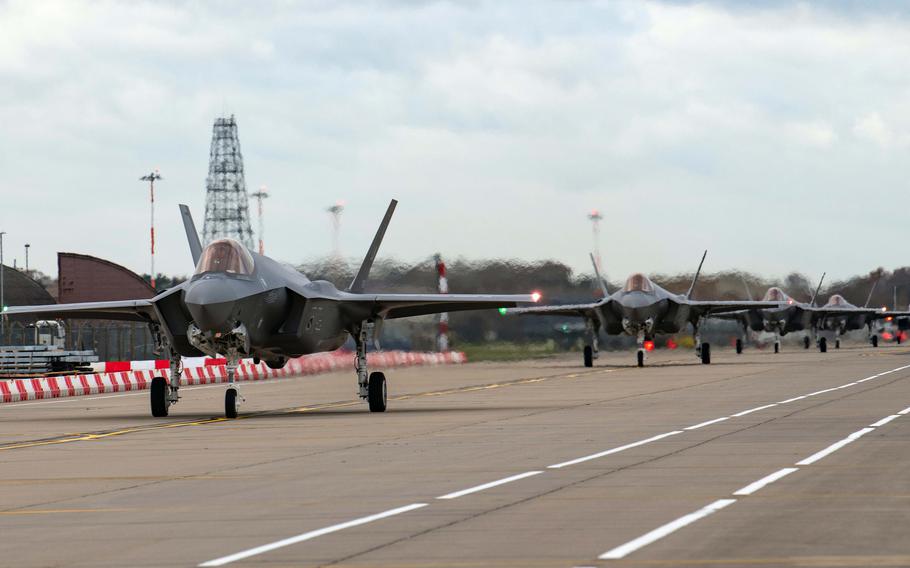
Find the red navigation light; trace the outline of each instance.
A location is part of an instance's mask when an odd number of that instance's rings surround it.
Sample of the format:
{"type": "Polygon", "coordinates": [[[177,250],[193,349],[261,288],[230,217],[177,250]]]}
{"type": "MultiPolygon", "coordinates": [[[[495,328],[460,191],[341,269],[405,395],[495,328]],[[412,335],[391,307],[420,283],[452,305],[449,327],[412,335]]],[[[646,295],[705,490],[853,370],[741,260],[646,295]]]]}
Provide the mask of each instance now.
{"type": "Polygon", "coordinates": [[[672,350],[677,348],[678,344],[671,338],[667,340],[666,345],[667,348],[672,350]]]}
{"type": "Polygon", "coordinates": [[[532,301],[536,303],[537,302],[541,299],[542,295],[539,291],[535,291],[531,293],[531,295],[532,301]]]}
{"type": "Polygon", "coordinates": [[[889,341],[893,339],[894,337],[891,333],[887,332],[883,332],[881,335],[882,339],[886,340],[884,341],[889,341]]]}
{"type": "Polygon", "coordinates": [[[654,341],[650,340],[646,340],[643,345],[645,350],[649,352],[653,351],[655,346],[654,341]]]}

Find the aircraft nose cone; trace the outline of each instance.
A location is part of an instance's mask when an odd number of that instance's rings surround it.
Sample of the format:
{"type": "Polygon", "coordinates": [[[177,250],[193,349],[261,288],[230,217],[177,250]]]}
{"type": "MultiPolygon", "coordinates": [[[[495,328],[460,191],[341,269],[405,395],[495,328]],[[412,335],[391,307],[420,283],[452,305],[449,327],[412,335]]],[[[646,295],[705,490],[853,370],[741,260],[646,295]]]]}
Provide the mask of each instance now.
{"type": "Polygon", "coordinates": [[[207,281],[203,280],[195,283],[187,289],[184,300],[188,310],[196,324],[201,330],[226,333],[232,330],[234,325],[235,298],[221,281],[213,280],[207,281]]]}
{"type": "Polygon", "coordinates": [[[211,331],[215,332],[226,333],[232,330],[234,326],[232,319],[233,307],[233,302],[227,302],[211,304],[200,304],[187,301],[187,307],[196,325],[203,331],[211,331]]]}

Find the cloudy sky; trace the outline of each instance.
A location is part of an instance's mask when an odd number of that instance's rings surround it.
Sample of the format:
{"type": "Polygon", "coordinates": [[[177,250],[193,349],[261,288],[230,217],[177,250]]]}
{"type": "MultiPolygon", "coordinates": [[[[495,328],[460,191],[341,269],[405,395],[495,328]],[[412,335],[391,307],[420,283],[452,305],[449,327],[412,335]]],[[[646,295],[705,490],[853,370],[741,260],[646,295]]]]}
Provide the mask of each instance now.
{"type": "Polygon", "coordinates": [[[291,263],[324,255],[332,248],[327,205],[346,200],[341,243],[345,255],[361,256],[390,197],[401,201],[382,253],[412,262],[438,251],[447,257],[560,259],[585,272],[593,235],[585,214],[596,207],[604,216],[601,241],[605,268],[614,279],[633,271],[664,272],[692,270],[703,248],[710,249],[707,270],[742,268],[773,276],[796,270],[841,276],[910,264],[905,217],[910,209],[910,7],[898,2],[763,3],[759,10],[737,2],[483,2],[105,2],[0,1],[0,229],[5,232],[6,263],[23,260],[23,244],[32,243],[32,266],[55,275],[57,250],[100,255],[138,271],[148,271],[148,190],[137,178],[159,166],[158,219],[160,271],[185,274],[192,269],[176,205],[188,202],[201,225],[212,120],[222,113],[237,116],[249,189],[267,185],[267,252],[291,263]]]}

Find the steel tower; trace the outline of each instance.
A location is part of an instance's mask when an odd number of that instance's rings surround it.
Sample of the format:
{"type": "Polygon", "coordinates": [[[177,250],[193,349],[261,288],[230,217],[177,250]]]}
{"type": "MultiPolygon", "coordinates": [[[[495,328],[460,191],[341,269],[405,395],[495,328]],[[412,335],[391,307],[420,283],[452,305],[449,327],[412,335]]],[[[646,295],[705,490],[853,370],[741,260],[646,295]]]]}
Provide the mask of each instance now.
{"type": "Polygon", "coordinates": [[[220,238],[231,238],[243,243],[248,249],[253,249],[253,235],[251,227],[248,198],[245,182],[243,164],[235,118],[232,114],[231,118],[215,118],[210,153],[209,171],[206,180],[207,193],[203,234],[204,245],[220,238]]]}

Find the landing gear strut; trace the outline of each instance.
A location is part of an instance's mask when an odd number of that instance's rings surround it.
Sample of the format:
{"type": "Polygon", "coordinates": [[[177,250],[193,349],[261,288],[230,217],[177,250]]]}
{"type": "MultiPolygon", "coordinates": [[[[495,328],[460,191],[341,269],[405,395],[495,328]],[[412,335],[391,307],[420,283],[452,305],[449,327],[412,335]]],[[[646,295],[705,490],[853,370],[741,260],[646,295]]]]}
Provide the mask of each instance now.
{"type": "Polygon", "coordinates": [[[364,321],[355,329],[353,334],[356,348],[355,361],[355,369],[358,379],[358,394],[360,398],[366,400],[371,412],[385,412],[387,408],[387,387],[385,375],[381,372],[369,373],[367,365],[367,343],[375,327],[375,323],[371,321],[364,321]]]}
{"type": "Polygon", "coordinates": [[[239,403],[244,400],[240,394],[238,388],[235,383],[236,375],[236,371],[240,358],[237,352],[233,351],[227,355],[226,369],[228,376],[228,387],[225,393],[225,414],[226,418],[237,418],[239,403]]]}
{"type": "Polygon", "coordinates": [[[586,318],[585,322],[586,332],[586,344],[583,351],[583,358],[584,366],[589,368],[593,366],[593,360],[597,358],[599,354],[598,343],[599,327],[591,318],[586,318]]]}
{"type": "Polygon", "coordinates": [[[170,364],[170,381],[163,376],[153,377],[150,387],[150,405],[152,417],[166,417],[169,413],[169,407],[179,401],[179,389],[182,372],[182,362],[179,354],[174,353],[166,342],[167,341],[156,329],[157,340],[167,354],[170,364]]]}
{"type": "Polygon", "coordinates": [[[638,347],[637,352],[637,367],[643,367],[645,361],[646,351],[644,347],[645,337],[644,331],[639,331],[637,335],[637,343],[638,347]]]}
{"type": "Polygon", "coordinates": [[[700,357],[702,364],[711,364],[710,349],[710,344],[701,342],[700,331],[700,325],[702,322],[702,318],[699,319],[695,326],[695,333],[696,355],[700,357]]]}

